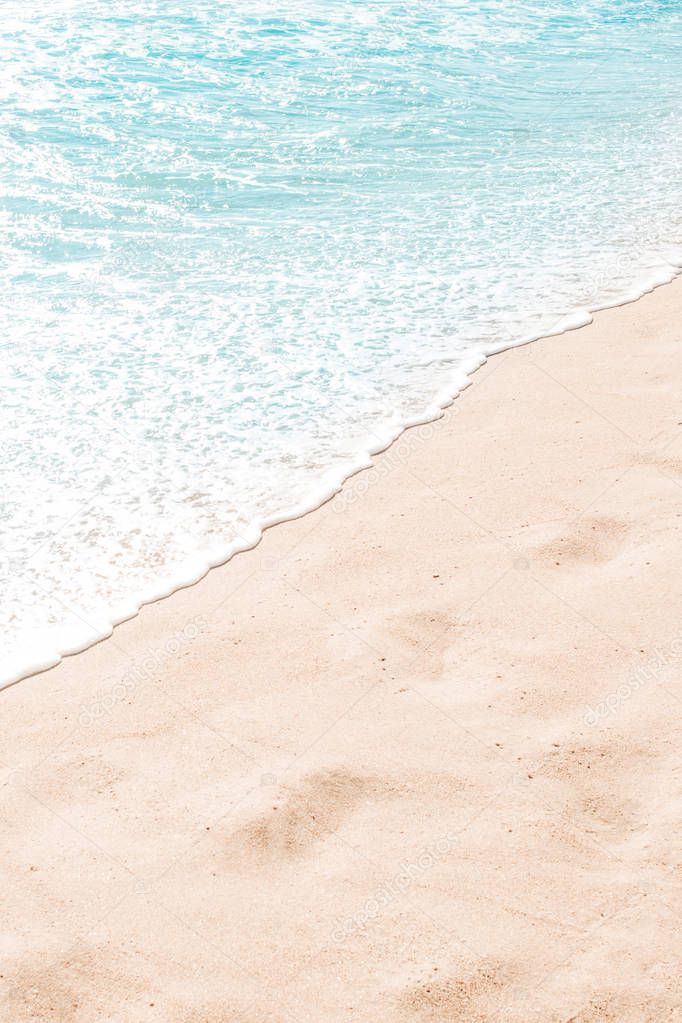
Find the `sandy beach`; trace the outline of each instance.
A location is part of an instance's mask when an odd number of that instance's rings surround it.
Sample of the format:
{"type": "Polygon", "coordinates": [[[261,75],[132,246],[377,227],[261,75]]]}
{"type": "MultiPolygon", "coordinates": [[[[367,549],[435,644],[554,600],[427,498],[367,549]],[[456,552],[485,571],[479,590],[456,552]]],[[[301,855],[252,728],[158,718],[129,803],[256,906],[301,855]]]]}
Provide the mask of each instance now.
{"type": "Polygon", "coordinates": [[[111,639],[3,692],[0,797],[3,909],[0,1020],[72,1023],[266,1023],[492,1021],[503,1023],[655,1023],[682,1018],[682,880],[680,876],[682,588],[682,279],[630,305],[600,313],[589,327],[494,356],[439,422],[409,431],[322,509],[268,531],[260,545],[116,629],[111,639]]]}

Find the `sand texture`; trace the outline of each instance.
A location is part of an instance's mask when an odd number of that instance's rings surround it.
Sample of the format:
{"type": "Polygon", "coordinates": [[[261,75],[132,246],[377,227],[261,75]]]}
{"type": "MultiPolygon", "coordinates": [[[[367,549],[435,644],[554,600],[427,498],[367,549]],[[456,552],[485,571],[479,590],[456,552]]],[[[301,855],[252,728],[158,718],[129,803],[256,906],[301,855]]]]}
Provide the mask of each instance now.
{"type": "Polygon", "coordinates": [[[682,1019],[681,749],[682,583],[682,280],[631,305],[599,314],[592,326],[491,358],[440,422],[412,430],[322,509],[269,531],[259,546],[118,628],[111,639],[1,693],[0,795],[2,898],[0,1018],[4,1023],[232,1023],[455,1023],[659,1023],[682,1019]]]}

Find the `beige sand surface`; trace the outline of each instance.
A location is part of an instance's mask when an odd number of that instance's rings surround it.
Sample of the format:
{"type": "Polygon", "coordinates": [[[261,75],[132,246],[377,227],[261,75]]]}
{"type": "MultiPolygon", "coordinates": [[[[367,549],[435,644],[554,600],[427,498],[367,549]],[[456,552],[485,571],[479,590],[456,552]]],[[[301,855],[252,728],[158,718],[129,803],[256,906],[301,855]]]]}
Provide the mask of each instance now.
{"type": "Polygon", "coordinates": [[[0,1020],[88,1023],[285,1023],[488,1021],[506,1023],[682,1020],[682,879],[680,869],[682,599],[682,280],[630,306],[600,314],[589,328],[494,357],[440,423],[411,431],[333,501],[311,515],[268,532],[260,546],[117,629],[113,639],[1,694],[2,724],[0,819],[2,896],[0,1020]]]}

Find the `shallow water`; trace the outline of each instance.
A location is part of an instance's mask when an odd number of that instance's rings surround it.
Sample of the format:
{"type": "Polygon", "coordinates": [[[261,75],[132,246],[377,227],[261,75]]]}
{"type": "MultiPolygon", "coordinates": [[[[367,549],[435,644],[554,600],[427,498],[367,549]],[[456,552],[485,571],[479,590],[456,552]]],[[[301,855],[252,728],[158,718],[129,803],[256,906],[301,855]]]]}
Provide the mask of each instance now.
{"type": "Polygon", "coordinates": [[[0,85],[0,349],[2,430],[0,679],[9,680],[107,633],[114,622],[256,539],[264,519],[319,500],[410,420],[434,413],[488,353],[668,279],[681,262],[680,158],[682,119],[682,11],[676,2],[569,2],[316,0],[295,5],[149,2],[143,15],[130,0],[39,0],[23,8],[0,2],[3,43],[0,85]]]}

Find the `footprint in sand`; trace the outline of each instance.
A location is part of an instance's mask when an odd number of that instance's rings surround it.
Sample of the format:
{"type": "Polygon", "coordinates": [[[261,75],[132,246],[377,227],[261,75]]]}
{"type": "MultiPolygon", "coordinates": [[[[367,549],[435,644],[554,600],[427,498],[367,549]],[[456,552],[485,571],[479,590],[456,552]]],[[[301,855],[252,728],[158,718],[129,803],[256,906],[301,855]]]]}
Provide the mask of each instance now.
{"type": "Polygon", "coordinates": [[[592,518],[580,518],[567,526],[565,530],[548,543],[542,545],[536,549],[536,555],[541,558],[560,563],[568,562],[593,564],[606,562],[612,559],[622,547],[629,528],[624,522],[611,518],[592,518]]]}
{"type": "Polygon", "coordinates": [[[513,984],[519,972],[511,962],[486,960],[447,976],[435,971],[428,977],[402,991],[398,999],[400,1020],[405,1022],[426,1023],[471,1023],[488,1019],[487,1011],[499,1010],[503,990],[513,984]]]}
{"type": "Polygon", "coordinates": [[[283,788],[273,802],[271,808],[246,824],[231,836],[228,843],[230,855],[238,860],[245,855],[250,858],[262,859],[293,858],[304,854],[317,842],[336,831],[359,803],[369,798],[377,791],[379,784],[376,779],[348,773],[338,769],[308,775],[297,785],[283,788]]]}

